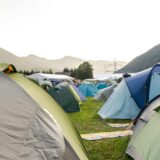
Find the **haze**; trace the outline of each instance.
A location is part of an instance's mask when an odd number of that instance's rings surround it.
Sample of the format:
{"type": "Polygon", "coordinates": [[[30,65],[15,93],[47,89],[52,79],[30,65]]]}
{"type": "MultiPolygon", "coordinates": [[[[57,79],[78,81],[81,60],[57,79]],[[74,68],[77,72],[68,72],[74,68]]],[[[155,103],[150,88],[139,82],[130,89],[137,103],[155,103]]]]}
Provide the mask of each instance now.
{"type": "Polygon", "coordinates": [[[56,59],[68,55],[84,59],[99,60],[118,60],[129,61],[136,56],[143,53],[160,42],[160,31],[159,14],[160,16],[159,2],[152,0],[0,0],[0,47],[1,47],[19,56],[25,56],[29,54],[34,54],[38,56],[50,59],[56,59]]]}

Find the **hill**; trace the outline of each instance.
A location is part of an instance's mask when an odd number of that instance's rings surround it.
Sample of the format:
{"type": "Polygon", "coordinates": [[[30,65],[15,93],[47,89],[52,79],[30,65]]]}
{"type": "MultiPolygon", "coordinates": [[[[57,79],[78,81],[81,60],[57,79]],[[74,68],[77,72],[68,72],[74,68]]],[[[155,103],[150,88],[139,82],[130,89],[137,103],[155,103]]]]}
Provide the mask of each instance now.
{"type": "Polygon", "coordinates": [[[130,62],[125,66],[118,70],[116,73],[122,73],[126,72],[133,73],[138,72],[151,67],[155,64],[159,62],[160,62],[160,44],[158,45],[157,45],[152,48],[143,54],[140,54],[142,55],[136,57],[130,62]]]}
{"type": "MultiPolygon", "coordinates": [[[[0,49],[0,63],[10,63],[14,65],[15,65],[18,70],[31,70],[31,69],[39,71],[52,69],[54,72],[61,71],[66,67],[71,68],[76,68],[86,60],[84,60],[79,58],[68,56],[66,56],[60,59],[50,60],[33,55],[31,55],[24,57],[19,57],[1,48],[0,49]]],[[[94,73],[98,73],[107,72],[105,71],[113,72],[114,70],[114,62],[112,61],[106,61],[102,60],[100,61],[96,61],[88,60],[89,63],[93,65],[94,73]]],[[[117,61],[117,69],[121,68],[122,67],[127,63],[122,61],[117,61]]]]}

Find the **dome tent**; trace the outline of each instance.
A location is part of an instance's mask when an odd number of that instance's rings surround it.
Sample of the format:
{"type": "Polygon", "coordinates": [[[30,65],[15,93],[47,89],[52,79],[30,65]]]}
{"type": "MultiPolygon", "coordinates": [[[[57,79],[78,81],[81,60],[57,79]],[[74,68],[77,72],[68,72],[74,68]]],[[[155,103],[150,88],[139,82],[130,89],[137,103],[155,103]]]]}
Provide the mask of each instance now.
{"type": "Polygon", "coordinates": [[[93,98],[96,100],[101,100],[106,101],[111,95],[114,91],[114,90],[117,85],[115,84],[112,85],[106,88],[99,90],[95,97],[93,98]]]}
{"type": "Polygon", "coordinates": [[[7,77],[4,73],[0,72],[0,85],[1,91],[0,89],[1,94],[0,99],[0,111],[1,109],[0,116],[0,145],[1,143],[0,157],[3,159],[31,159],[29,160],[37,159],[41,159],[43,153],[46,159],[52,159],[56,158],[60,160],[64,152],[64,143],[63,136],[60,130],[55,121],[51,118],[47,112],[46,112],[40,107],[13,81],[7,77]],[[54,144],[51,142],[54,141],[54,144]]]}
{"type": "Polygon", "coordinates": [[[109,86],[105,83],[100,82],[100,84],[99,82],[96,86],[98,90],[100,90],[108,87],[109,86]]]}
{"type": "Polygon", "coordinates": [[[94,84],[88,83],[85,83],[81,84],[78,88],[79,90],[84,96],[89,97],[93,97],[97,94],[98,90],[94,84]]]}
{"type": "Polygon", "coordinates": [[[160,95],[160,64],[157,64],[153,67],[138,73],[131,77],[125,78],[122,81],[118,86],[110,97],[102,107],[98,113],[102,118],[106,118],[125,119],[135,119],[140,111],[151,101],[156,97],[160,95]]]}
{"type": "MultiPolygon", "coordinates": [[[[41,110],[43,109],[47,111],[52,118],[53,122],[47,121],[47,117],[43,117],[45,118],[42,124],[39,120],[38,125],[42,126],[47,128],[47,127],[55,125],[55,129],[53,128],[58,133],[59,137],[58,136],[54,142],[54,139],[49,142],[54,146],[58,145],[57,150],[58,150],[57,154],[52,150],[48,150],[45,147],[45,152],[38,152],[41,153],[46,153],[42,156],[48,156],[47,152],[52,153],[53,157],[47,157],[48,160],[56,158],[56,154],[60,158],[66,160],[71,160],[75,159],[79,160],[88,159],[86,152],[80,141],[77,133],[66,115],[58,104],[44,91],[40,87],[24,77],[23,75],[16,73],[11,73],[6,75],[1,72],[0,78],[1,83],[4,76],[5,79],[4,84],[0,83],[5,87],[3,91],[1,90],[5,96],[0,97],[2,103],[4,101],[4,97],[6,97],[8,105],[5,109],[8,107],[9,115],[7,116],[10,117],[10,114],[13,114],[14,117],[18,115],[18,122],[25,122],[22,119],[28,116],[28,112],[23,112],[26,113],[22,115],[23,109],[29,108],[33,110],[32,107],[37,111],[39,111],[38,118],[46,113],[46,112],[42,114],[41,110]],[[12,103],[14,102],[19,106],[18,110],[20,111],[15,113],[13,109],[18,109],[13,107],[17,106],[12,103]],[[11,94],[14,98],[9,98],[11,94]],[[11,87],[10,83],[15,85],[11,87]],[[24,99],[20,98],[22,95],[24,99]],[[62,142],[60,139],[62,135],[62,142]],[[64,146],[62,145],[64,140],[64,146]],[[15,91],[17,94],[14,94],[15,91]],[[18,94],[18,98],[17,95],[18,94]]],[[[15,122],[13,127],[9,127],[8,131],[8,140],[14,140],[9,135],[16,133],[15,130],[22,136],[21,129],[28,123],[23,123],[23,125],[17,126],[15,122]],[[18,127],[23,127],[18,131],[18,127]],[[9,129],[13,129],[10,133],[9,129]]],[[[11,153],[10,146],[4,144],[3,147],[7,147],[7,149],[1,147],[0,155],[7,156],[12,156],[11,158],[15,159],[11,153]]],[[[12,124],[9,118],[6,116],[5,121],[1,121],[0,126],[1,132],[5,125],[8,121],[10,126],[12,124]]],[[[48,133],[54,134],[51,129],[42,129],[41,127],[41,132],[46,136],[52,135],[48,133]]],[[[41,154],[41,158],[37,157],[31,158],[26,154],[26,159],[37,159],[35,158],[43,159],[41,154]]],[[[3,139],[4,134],[0,134],[0,138],[1,142],[4,142],[3,139]]],[[[5,110],[1,110],[1,114],[3,115],[5,110]]],[[[34,143],[30,143],[30,147],[35,144],[34,143]]],[[[14,147],[13,151],[16,151],[16,147],[14,147]]],[[[29,117],[30,123],[32,122],[29,117]]],[[[12,143],[12,146],[16,144],[12,143]]],[[[2,104],[0,107],[3,108],[2,104]]],[[[41,134],[38,131],[36,132],[41,134]]],[[[36,127],[35,125],[32,127],[36,127]]],[[[21,148],[24,146],[20,146],[21,148]]],[[[35,153],[34,151],[31,153],[35,153]]],[[[45,142],[45,138],[44,139],[45,142]]],[[[36,146],[35,147],[36,150],[36,146]]]]}
{"type": "Polygon", "coordinates": [[[54,100],[56,100],[59,105],[67,112],[76,112],[80,111],[79,103],[72,93],[71,92],[67,86],[62,85],[58,85],[55,87],[50,87],[48,91],[47,92],[52,96],[54,100]]]}
{"type": "Polygon", "coordinates": [[[70,85],[75,91],[79,97],[81,101],[86,101],[86,98],[79,90],[74,84],[70,84],[70,85]]]}
{"type": "Polygon", "coordinates": [[[135,125],[133,134],[126,150],[126,153],[131,156],[134,160],[141,160],[139,159],[148,160],[154,160],[159,159],[160,145],[159,141],[160,135],[160,130],[159,126],[160,120],[160,108],[159,110],[160,102],[160,97],[157,97],[156,99],[152,101],[140,115],[135,125]]]}
{"type": "Polygon", "coordinates": [[[109,98],[104,104],[98,113],[103,119],[108,118],[121,119],[125,119],[136,118],[136,117],[140,110],[139,109],[137,105],[131,96],[131,95],[127,86],[124,79],[122,81],[117,87],[109,98]]]}

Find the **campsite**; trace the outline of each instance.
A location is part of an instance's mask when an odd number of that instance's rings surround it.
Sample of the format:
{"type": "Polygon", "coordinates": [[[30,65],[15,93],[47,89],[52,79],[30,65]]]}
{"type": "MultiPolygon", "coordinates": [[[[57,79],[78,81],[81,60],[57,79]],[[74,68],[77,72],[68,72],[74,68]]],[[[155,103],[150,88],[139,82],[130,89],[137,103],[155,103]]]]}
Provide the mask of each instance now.
{"type": "Polygon", "coordinates": [[[152,0],[129,1],[125,0],[55,0],[0,0],[0,160],[160,160],[160,43],[160,23],[159,19],[160,11],[160,2],[152,0]]]}
{"type": "MultiPolygon", "coordinates": [[[[39,73],[28,75],[18,73],[14,65],[3,63],[0,67],[1,92],[4,92],[1,97],[0,102],[4,104],[1,111],[11,118],[7,120],[3,115],[1,119],[1,130],[5,133],[2,137],[6,140],[2,143],[6,151],[14,150],[14,143],[17,143],[17,147],[21,147],[21,139],[25,138],[26,144],[22,147],[31,154],[26,155],[34,160],[34,157],[41,157],[41,153],[34,151],[37,147],[43,152],[45,152],[45,157],[55,157],[54,152],[49,152],[53,142],[55,151],[58,157],[64,157],[68,159],[105,160],[132,160],[130,159],[138,160],[142,157],[144,160],[151,159],[158,159],[159,155],[159,148],[157,143],[152,144],[159,136],[160,131],[159,127],[154,127],[159,125],[160,88],[154,86],[160,83],[160,64],[156,64],[152,67],[138,73],[127,76],[124,74],[120,80],[110,78],[105,80],[92,79],[86,79],[78,84],[72,77],[59,75],[39,73]],[[7,134],[15,138],[7,139],[7,134]],[[13,106],[13,111],[8,109],[13,106]],[[27,127],[31,124],[31,130],[27,127]],[[26,129],[29,134],[25,135],[26,129]],[[154,129],[154,136],[151,135],[154,129]],[[9,102],[5,97],[9,97],[9,102]],[[34,143],[29,139],[34,139],[34,143]],[[16,96],[19,97],[17,102],[16,96]],[[37,135],[40,138],[36,139],[37,135]],[[8,145],[13,142],[13,145],[8,145]],[[9,92],[5,91],[12,90],[9,92]]],[[[1,155],[7,160],[10,156],[4,153],[1,155]]],[[[25,152],[21,151],[21,157],[26,157],[25,152]]],[[[16,158],[17,149],[12,153],[16,158]]]]}

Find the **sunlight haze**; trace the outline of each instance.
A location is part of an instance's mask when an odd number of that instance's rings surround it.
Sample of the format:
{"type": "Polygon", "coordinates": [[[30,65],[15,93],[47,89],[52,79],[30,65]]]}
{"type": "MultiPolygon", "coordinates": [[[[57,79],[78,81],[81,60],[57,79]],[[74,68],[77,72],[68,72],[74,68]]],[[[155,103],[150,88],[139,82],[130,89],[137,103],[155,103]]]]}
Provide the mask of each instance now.
{"type": "Polygon", "coordinates": [[[54,59],[61,58],[64,56],[72,56],[84,59],[97,60],[118,60],[129,61],[133,58],[145,52],[160,42],[160,25],[159,18],[160,12],[159,5],[159,1],[151,0],[82,0],[6,0],[0,0],[0,47],[1,47],[13,53],[18,56],[24,56],[32,54],[49,59],[54,59]]]}

